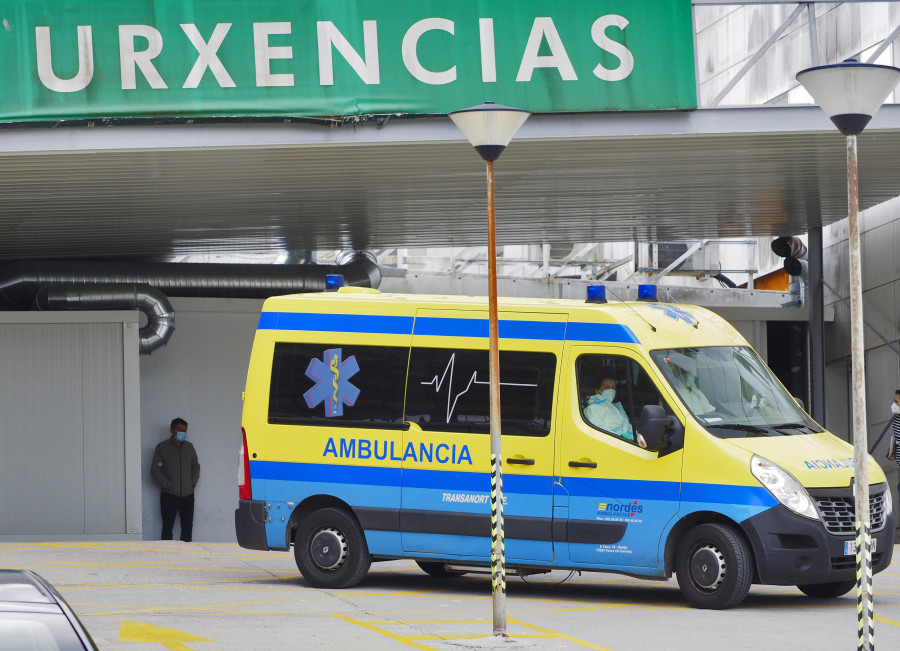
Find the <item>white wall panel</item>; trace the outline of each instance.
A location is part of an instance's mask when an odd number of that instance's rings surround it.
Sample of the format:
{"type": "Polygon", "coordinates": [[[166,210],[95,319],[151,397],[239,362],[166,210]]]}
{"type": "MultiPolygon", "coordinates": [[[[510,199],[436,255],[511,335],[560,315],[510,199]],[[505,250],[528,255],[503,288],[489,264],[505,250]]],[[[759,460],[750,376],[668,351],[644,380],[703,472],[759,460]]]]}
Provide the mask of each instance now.
{"type": "Polygon", "coordinates": [[[2,485],[0,492],[0,535],[84,533],[84,483],[83,460],[84,445],[80,332],[70,326],[43,324],[0,324],[0,383],[3,387],[0,397],[0,474],[2,485]]]}
{"type": "Polygon", "coordinates": [[[91,533],[122,533],[125,528],[125,489],[124,412],[123,397],[122,324],[97,324],[90,326],[80,326],[83,355],[82,376],[84,415],[84,495],[88,506],[85,510],[85,531],[91,533]]]}
{"type": "MultiPolygon", "coordinates": [[[[123,324],[136,324],[137,312],[88,313],[84,312],[0,313],[0,501],[0,537],[13,539],[121,537],[126,534],[125,504],[128,479],[125,472],[123,396],[127,382],[137,385],[137,373],[127,381],[123,372],[123,324]]],[[[136,343],[132,355],[138,357],[136,343]]]]}
{"type": "Polygon", "coordinates": [[[886,224],[867,231],[862,234],[861,241],[862,249],[865,253],[862,259],[863,283],[864,291],[875,289],[893,281],[892,272],[895,264],[894,257],[894,247],[893,224],[886,224]]]}

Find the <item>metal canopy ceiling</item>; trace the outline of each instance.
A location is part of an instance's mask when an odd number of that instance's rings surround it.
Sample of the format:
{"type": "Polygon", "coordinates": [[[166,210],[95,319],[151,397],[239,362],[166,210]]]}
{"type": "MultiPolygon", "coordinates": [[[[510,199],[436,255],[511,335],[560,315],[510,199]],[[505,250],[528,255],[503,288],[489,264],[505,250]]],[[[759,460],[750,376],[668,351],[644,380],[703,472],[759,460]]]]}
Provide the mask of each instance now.
{"type": "MultiPolygon", "coordinates": [[[[306,123],[26,128],[0,130],[0,260],[57,257],[166,257],[191,253],[477,245],[485,243],[485,175],[482,161],[446,117],[326,126],[306,123]]],[[[497,237],[500,244],[684,239],[792,234],[837,221],[846,215],[846,147],[843,139],[817,107],[769,107],[666,113],[533,116],[497,164],[497,237]]],[[[861,209],[900,195],[900,106],[885,106],[859,140],[861,209]]]]}

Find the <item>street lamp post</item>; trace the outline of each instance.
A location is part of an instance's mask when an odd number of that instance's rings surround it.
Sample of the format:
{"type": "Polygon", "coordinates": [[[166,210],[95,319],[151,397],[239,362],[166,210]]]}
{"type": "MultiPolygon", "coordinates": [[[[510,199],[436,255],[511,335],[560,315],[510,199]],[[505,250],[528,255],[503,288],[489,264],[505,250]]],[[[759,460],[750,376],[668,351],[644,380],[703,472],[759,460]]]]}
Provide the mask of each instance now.
{"type": "Polygon", "coordinates": [[[502,476],[502,446],[500,426],[499,333],[497,301],[497,279],[493,163],[502,153],[517,131],[530,116],[529,112],[488,102],[478,106],[450,113],[449,116],[486,162],[487,176],[489,326],[489,376],[491,456],[491,534],[492,542],[491,557],[494,636],[506,637],[506,592],[502,476]]]}
{"type": "Polygon", "coordinates": [[[874,619],[872,593],[872,556],[870,528],[868,461],[865,403],[865,376],[862,280],[858,214],[857,138],[900,79],[900,69],[894,67],[861,63],[849,60],[842,63],[810,68],[799,72],[796,77],[847,139],[848,218],[849,226],[853,430],[855,474],[856,553],[858,614],[858,649],[868,651],[874,650],[874,619]]]}

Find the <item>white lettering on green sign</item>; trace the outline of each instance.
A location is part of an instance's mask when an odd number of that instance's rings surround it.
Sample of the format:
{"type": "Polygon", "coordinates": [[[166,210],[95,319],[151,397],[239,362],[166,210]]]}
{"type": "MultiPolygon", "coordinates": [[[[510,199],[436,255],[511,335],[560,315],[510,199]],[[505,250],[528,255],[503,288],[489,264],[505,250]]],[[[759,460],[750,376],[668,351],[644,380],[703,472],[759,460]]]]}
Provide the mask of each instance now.
{"type": "MultiPolygon", "coordinates": [[[[379,53],[377,21],[363,21],[364,55],[360,54],[331,21],[317,21],[319,82],[323,86],[335,85],[333,51],[337,51],[365,84],[374,85],[380,84],[379,53]]],[[[157,29],[148,25],[119,25],[118,30],[122,90],[132,90],[137,87],[136,72],[140,72],[151,88],[164,89],[168,87],[152,61],[163,53],[163,37],[157,29]],[[146,40],[146,48],[138,49],[137,41],[146,40]]],[[[535,18],[516,78],[516,82],[529,82],[536,68],[555,68],[563,81],[577,81],[577,75],[551,18],[535,18]],[[538,54],[545,44],[551,50],[549,55],[538,54]]],[[[86,89],[92,80],[94,71],[92,26],[77,26],[78,73],[70,79],[61,79],[54,74],[49,26],[36,26],[37,66],[41,82],[50,90],[57,92],[76,92],[86,89]]],[[[197,88],[206,70],[210,70],[220,87],[235,87],[235,82],[216,54],[232,24],[219,22],[207,43],[194,23],[180,25],[198,55],[183,84],[182,88],[197,88]]],[[[294,75],[285,73],[273,74],[269,66],[272,59],[293,59],[293,49],[289,46],[270,46],[270,35],[291,35],[291,23],[253,23],[256,86],[263,87],[294,85],[294,75]]],[[[428,31],[442,31],[454,35],[455,23],[447,19],[427,18],[414,24],[404,35],[401,45],[401,56],[407,71],[420,82],[432,85],[448,84],[456,80],[456,65],[441,71],[428,70],[420,63],[417,53],[418,40],[428,31]]],[[[605,28],[611,26],[623,30],[628,23],[621,15],[599,17],[589,31],[598,48],[618,57],[620,64],[611,71],[598,62],[593,71],[594,76],[607,81],[620,81],[627,78],[634,66],[633,55],[624,45],[606,36],[605,28]]],[[[481,63],[483,81],[496,81],[496,66],[490,20],[480,23],[481,51],[484,58],[481,63]]]]}
{"type": "Polygon", "coordinates": [[[274,0],[174,0],[167,2],[124,3],[118,0],[94,0],[90,3],[67,3],[57,10],[51,0],[0,0],[0,8],[7,17],[7,31],[0,30],[0,56],[9,68],[0,91],[0,121],[155,115],[346,115],[366,113],[443,113],[491,100],[539,112],[669,109],[696,108],[691,5],[681,0],[596,0],[589,3],[546,4],[543,0],[499,0],[449,4],[435,0],[396,0],[388,6],[373,0],[297,0],[288,4],[274,0]]]}

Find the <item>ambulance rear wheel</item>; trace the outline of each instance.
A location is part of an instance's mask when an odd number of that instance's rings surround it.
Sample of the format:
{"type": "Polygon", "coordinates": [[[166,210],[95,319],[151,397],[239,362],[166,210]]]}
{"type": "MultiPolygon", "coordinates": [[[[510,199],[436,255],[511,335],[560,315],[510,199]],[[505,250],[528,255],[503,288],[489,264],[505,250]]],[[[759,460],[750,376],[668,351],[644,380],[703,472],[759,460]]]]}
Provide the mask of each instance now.
{"type": "Polygon", "coordinates": [[[726,609],[737,605],[748,595],[753,575],[751,552],[742,536],[731,526],[715,523],[708,523],[697,526],[688,531],[681,541],[676,552],[675,570],[681,592],[692,606],[705,609],[726,609]]]}
{"type": "Polygon", "coordinates": [[[798,585],[797,587],[805,594],[810,597],[820,599],[832,599],[842,596],[852,590],[856,585],[856,580],[850,579],[848,580],[825,583],[798,585]]]}
{"type": "Polygon", "coordinates": [[[365,576],[371,564],[371,560],[363,531],[353,515],[342,509],[329,507],[314,511],[302,520],[295,535],[294,546],[295,560],[302,575],[311,586],[319,588],[347,588],[358,584],[365,576]]]}

